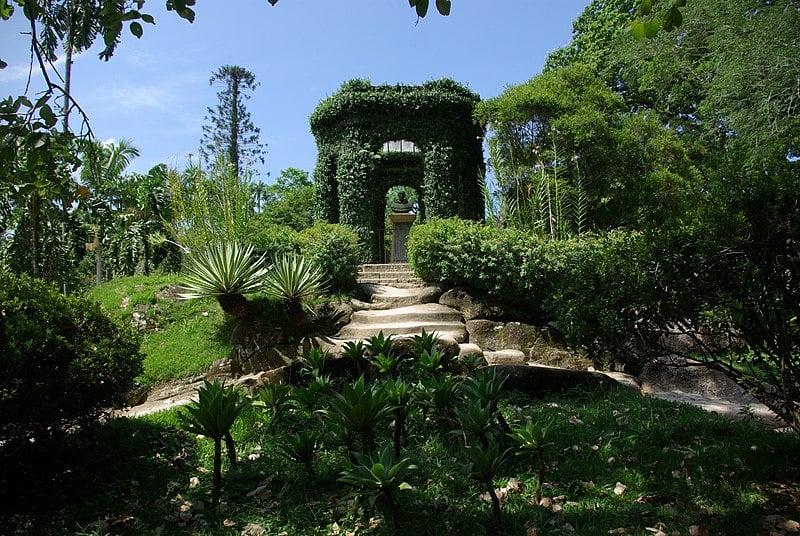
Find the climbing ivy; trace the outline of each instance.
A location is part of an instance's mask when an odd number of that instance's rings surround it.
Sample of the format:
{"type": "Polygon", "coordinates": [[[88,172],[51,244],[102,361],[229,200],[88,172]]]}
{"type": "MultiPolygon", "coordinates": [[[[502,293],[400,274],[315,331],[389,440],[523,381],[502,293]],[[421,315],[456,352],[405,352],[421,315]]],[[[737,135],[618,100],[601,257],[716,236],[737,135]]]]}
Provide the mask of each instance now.
{"type": "Polygon", "coordinates": [[[451,79],[441,79],[418,85],[375,85],[364,79],[354,79],[344,83],[337,92],[322,102],[310,116],[311,129],[316,138],[319,154],[314,176],[317,184],[317,213],[320,218],[335,223],[344,223],[354,227],[365,247],[365,260],[374,260],[381,245],[382,234],[375,232],[383,227],[385,195],[392,186],[407,186],[416,189],[426,208],[425,217],[459,217],[478,220],[484,215],[479,178],[484,170],[482,148],[483,128],[473,120],[473,110],[481,97],[451,79]],[[414,143],[418,151],[401,153],[381,152],[385,142],[405,139],[414,143]]]}

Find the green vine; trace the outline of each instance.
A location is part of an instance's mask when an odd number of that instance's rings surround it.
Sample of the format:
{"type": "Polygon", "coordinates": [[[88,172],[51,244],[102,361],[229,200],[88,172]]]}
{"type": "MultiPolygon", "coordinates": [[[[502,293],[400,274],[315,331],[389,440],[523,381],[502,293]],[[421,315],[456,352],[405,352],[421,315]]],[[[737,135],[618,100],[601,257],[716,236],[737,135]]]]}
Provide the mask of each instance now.
{"type": "Polygon", "coordinates": [[[393,186],[407,186],[416,190],[425,209],[424,217],[453,217],[478,220],[483,219],[483,201],[479,180],[484,170],[482,147],[483,129],[473,120],[473,110],[481,98],[464,86],[450,79],[434,80],[418,86],[400,85],[373,85],[367,80],[355,79],[344,83],[338,92],[323,101],[311,115],[311,129],[316,138],[319,154],[315,174],[318,217],[330,222],[348,224],[355,229],[363,243],[365,260],[376,260],[381,244],[385,201],[386,194],[393,186]],[[383,152],[384,143],[396,140],[406,140],[414,143],[417,152],[383,152]]]}

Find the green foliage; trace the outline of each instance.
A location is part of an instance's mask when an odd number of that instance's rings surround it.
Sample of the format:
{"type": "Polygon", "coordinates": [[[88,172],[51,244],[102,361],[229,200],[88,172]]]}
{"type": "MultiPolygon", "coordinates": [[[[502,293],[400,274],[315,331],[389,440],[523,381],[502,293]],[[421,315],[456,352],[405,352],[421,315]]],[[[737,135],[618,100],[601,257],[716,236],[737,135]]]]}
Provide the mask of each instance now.
{"type": "MultiPolygon", "coordinates": [[[[542,74],[524,84],[508,87],[501,96],[480,103],[476,108],[475,116],[490,128],[489,146],[491,159],[501,195],[505,198],[507,223],[555,238],[563,238],[588,229],[601,230],[622,226],[646,228],[660,226],[681,207],[684,196],[691,193],[685,182],[693,177],[684,173],[690,166],[686,157],[678,151],[653,153],[660,145],[646,143],[647,137],[631,135],[630,113],[621,96],[609,89],[592,67],[581,64],[571,64],[542,74]],[[677,194],[668,198],[653,195],[654,183],[677,194]]],[[[650,125],[649,133],[659,133],[656,119],[638,116],[639,122],[650,125]]],[[[660,138],[669,136],[661,131],[660,138]]]]}
{"type": "Polygon", "coordinates": [[[477,95],[452,80],[442,79],[415,86],[375,86],[365,80],[351,80],[343,84],[339,91],[321,103],[311,116],[311,127],[320,150],[315,173],[318,215],[321,219],[350,225],[359,236],[364,260],[377,259],[384,245],[382,233],[376,232],[384,227],[386,195],[392,187],[401,186],[424,192],[425,216],[448,217],[458,215],[473,219],[483,218],[478,178],[483,168],[481,143],[482,129],[472,120],[472,111],[479,99],[477,95]],[[420,151],[401,154],[381,151],[383,144],[394,139],[412,141],[420,151]]]}
{"type": "Polygon", "coordinates": [[[313,376],[321,376],[325,370],[325,367],[329,357],[329,352],[318,347],[313,347],[300,358],[304,369],[307,373],[313,376]]]}
{"type": "Polygon", "coordinates": [[[278,424],[281,414],[281,409],[289,399],[291,392],[291,387],[287,385],[271,383],[265,385],[257,390],[255,394],[256,398],[253,403],[254,406],[262,406],[268,409],[270,413],[270,419],[268,425],[268,430],[272,430],[278,424]]]}
{"type": "Polygon", "coordinates": [[[264,257],[253,260],[253,249],[251,245],[246,247],[236,243],[212,243],[206,248],[197,253],[193,253],[188,257],[184,267],[185,275],[184,293],[180,296],[185,299],[191,299],[221,296],[231,294],[250,294],[259,290],[267,271],[263,266],[264,257]]]}
{"type": "Polygon", "coordinates": [[[366,358],[366,353],[367,349],[362,340],[355,341],[348,341],[344,343],[342,355],[344,359],[346,359],[354,363],[357,373],[359,376],[366,372],[366,368],[368,364],[366,358]]]}
{"type": "Polygon", "coordinates": [[[439,339],[435,331],[433,332],[428,332],[423,328],[421,333],[416,335],[412,339],[412,353],[416,355],[422,354],[424,352],[431,352],[436,349],[436,345],[439,339]]]}
{"type": "Polygon", "coordinates": [[[545,463],[544,448],[549,444],[549,438],[548,436],[549,428],[538,421],[529,421],[523,426],[519,425],[514,427],[509,437],[517,443],[521,449],[533,452],[536,456],[538,464],[538,470],[537,483],[534,493],[534,500],[537,505],[541,502],[541,490],[544,479],[546,466],[545,463]]]}
{"type": "Polygon", "coordinates": [[[247,233],[250,220],[254,217],[253,204],[251,193],[251,176],[247,173],[238,174],[229,160],[222,154],[215,159],[210,169],[205,170],[197,166],[190,166],[180,174],[174,171],[169,174],[169,185],[172,198],[173,218],[170,222],[171,239],[180,244],[185,250],[192,251],[200,250],[212,243],[230,243],[240,241],[247,233]]]}
{"type": "Polygon", "coordinates": [[[378,334],[371,337],[367,340],[366,345],[368,350],[371,355],[376,356],[381,354],[388,355],[392,353],[392,337],[390,334],[387,338],[384,334],[382,330],[378,334]]]}
{"type": "Polygon", "coordinates": [[[553,285],[557,283],[565,268],[563,242],[558,243],[522,233],[514,229],[503,229],[455,219],[445,220],[432,220],[424,224],[413,227],[408,242],[409,261],[417,274],[424,280],[451,286],[468,286],[510,303],[522,303],[529,307],[531,319],[541,319],[547,316],[546,312],[553,285]]]}
{"type": "Polygon", "coordinates": [[[263,281],[263,291],[269,296],[282,301],[286,308],[292,323],[301,324],[307,320],[304,309],[309,310],[307,301],[320,293],[324,282],[324,276],[320,270],[301,256],[293,255],[287,255],[277,260],[268,271],[263,281]]]}
{"type": "Polygon", "coordinates": [[[253,185],[253,194],[255,198],[255,205],[261,225],[268,224],[285,226],[298,231],[311,227],[314,222],[314,202],[315,192],[314,183],[309,178],[308,172],[295,168],[288,168],[281,171],[274,184],[257,183],[253,185]]]}
{"type": "Polygon", "coordinates": [[[462,395],[461,384],[448,375],[444,374],[439,376],[433,376],[420,381],[416,386],[415,395],[416,402],[426,410],[432,410],[436,419],[443,425],[450,423],[454,421],[453,412],[462,395]]]}
{"type": "Polygon", "coordinates": [[[43,281],[0,271],[0,361],[3,371],[0,377],[0,436],[4,442],[32,439],[45,439],[63,432],[76,425],[93,423],[108,409],[122,407],[142,370],[142,356],[138,340],[131,332],[112,321],[96,303],[76,296],[64,296],[43,281]]]}
{"type": "Polygon", "coordinates": [[[180,275],[164,276],[140,276],[116,278],[92,288],[88,294],[89,298],[98,302],[109,315],[120,324],[130,324],[136,318],[136,326],[141,333],[141,350],[144,355],[144,371],[136,380],[145,387],[182,378],[196,377],[208,370],[212,363],[230,352],[230,332],[234,323],[212,299],[176,300],[176,294],[179,290],[180,275]]]}
{"type": "Polygon", "coordinates": [[[391,410],[383,390],[376,385],[367,386],[363,375],[354,383],[345,383],[341,393],[331,398],[330,403],[332,409],[323,411],[324,415],[347,428],[358,435],[362,452],[368,453],[372,451],[374,444],[374,429],[387,415],[391,410]]]}
{"type": "Polygon", "coordinates": [[[371,362],[377,370],[379,374],[388,376],[394,378],[397,376],[401,362],[401,358],[392,352],[386,353],[387,354],[381,353],[373,356],[371,362]]]}
{"type": "Polygon", "coordinates": [[[499,499],[495,491],[492,479],[499,473],[508,460],[512,449],[501,450],[500,444],[496,442],[491,442],[486,446],[470,446],[466,447],[468,460],[464,467],[465,472],[471,477],[485,486],[492,502],[493,522],[495,533],[499,534],[501,523],[501,511],[499,499]]]}
{"type": "Polygon", "coordinates": [[[254,126],[244,103],[250,98],[248,92],[256,90],[258,84],[253,73],[242,67],[235,65],[224,65],[213,72],[208,84],[221,83],[224,89],[217,93],[218,103],[215,108],[208,107],[205,120],[207,124],[203,126],[203,137],[200,147],[200,153],[206,164],[213,162],[221,156],[231,164],[233,174],[238,177],[245,172],[251,173],[254,163],[264,163],[265,144],[259,142],[260,129],[254,126]]]}
{"type": "Polygon", "coordinates": [[[225,386],[217,380],[210,382],[205,380],[203,386],[197,389],[198,400],[190,403],[177,415],[181,428],[191,433],[206,436],[214,441],[214,460],[212,502],[214,506],[220,504],[221,480],[221,443],[225,438],[227,451],[231,464],[236,464],[235,444],[230,432],[237,418],[244,408],[250,405],[250,401],[245,397],[241,391],[233,387],[225,386]]]}
{"type": "Polygon", "coordinates": [[[304,256],[319,269],[330,290],[336,292],[347,292],[355,288],[357,270],[360,263],[360,248],[358,235],[351,229],[344,225],[325,223],[318,223],[313,226],[301,231],[299,237],[302,244],[302,251],[304,256]]]}
{"type": "Polygon", "coordinates": [[[316,482],[316,475],[313,468],[313,462],[316,457],[317,451],[320,445],[321,436],[318,432],[311,430],[304,430],[297,434],[289,434],[283,437],[286,442],[277,446],[286,456],[290,460],[296,463],[303,464],[307,472],[311,482],[316,482]]]}
{"type": "Polygon", "coordinates": [[[255,253],[259,256],[263,256],[270,263],[275,261],[286,255],[296,255],[301,253],[303,243],[300,236],[294,229],[281,225],[266,222],[263,213],[258,213],[248,222],[246,234],[247,242],[253,245],[255,253]]]}
{"type": "Polygon", "coordinates": [[[399,507],[394,496],[395,491],[411,490],[411,486],[405,481],[407,472],[417,468],[408,457],[397,460],[392,451],[391,443],[386,443],[380,451],[372,455],[367,455],[360,453],[353,453],[355,461],[351,468],[343,471],[338,480],[365,489],[371,506],[380,498],[390,512],[393,524],[394,534],[401,535],[399,515],[399,507]]]}

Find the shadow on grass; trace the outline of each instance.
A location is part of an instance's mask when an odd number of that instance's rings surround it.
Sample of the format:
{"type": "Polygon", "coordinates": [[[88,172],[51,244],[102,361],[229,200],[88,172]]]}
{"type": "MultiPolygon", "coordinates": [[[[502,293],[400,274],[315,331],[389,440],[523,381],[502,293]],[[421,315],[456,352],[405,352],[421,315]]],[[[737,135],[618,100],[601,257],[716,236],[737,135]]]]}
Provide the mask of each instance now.
{"type": "MultiPolygon", "coordinates": [[[[136,534],[142,525],[155,526],[163,515],[164,504],[169,504],[171,489],[185,480],[188,468],[196,466],[196,455],[187,435],[174,429],[140,419],[114,419],[91,429],[76,431],[46,445],[28,445],[23,449],[0,448],[0,526],[4,527],[4,534],[74,534],[82,527],[90,527],[99,522],[118,534],[136,534]]],[[[94,528],[88,533],[103,532],[94,528]]]]}

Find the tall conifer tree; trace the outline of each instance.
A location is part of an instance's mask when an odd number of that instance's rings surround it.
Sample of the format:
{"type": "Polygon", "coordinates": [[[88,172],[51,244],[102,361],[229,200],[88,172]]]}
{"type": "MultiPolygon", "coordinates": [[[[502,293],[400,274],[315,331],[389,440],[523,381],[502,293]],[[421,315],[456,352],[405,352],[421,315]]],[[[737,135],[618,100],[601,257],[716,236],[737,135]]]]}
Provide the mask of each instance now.
{"type": "Polygon", "coordinates": [[[216,70],[210,78],[210,84],[220,83],[224,88],[217,93],[219,102],[215,108],[208,107],[208,114],[205,119],[207,124],[203,126],[203,138],[201,142],[200,153],[206,163],[212,163],[217,155],[225,154],[233,167],[236,175],[240,176],[243,169],[258,163],[263,164],[267,146],[259,141],[260,129],[254,126],[245,105],[245,101],[250,99],[248,92],[254,91],[258,86],[254,74],[240,66],[226,65],[216,70]]]}

